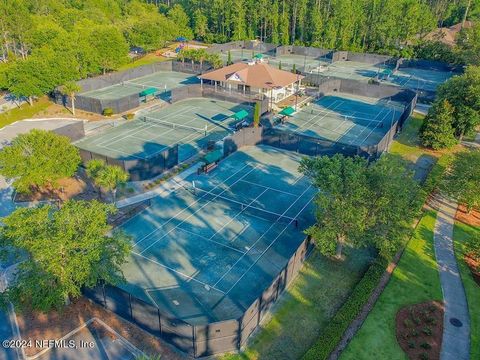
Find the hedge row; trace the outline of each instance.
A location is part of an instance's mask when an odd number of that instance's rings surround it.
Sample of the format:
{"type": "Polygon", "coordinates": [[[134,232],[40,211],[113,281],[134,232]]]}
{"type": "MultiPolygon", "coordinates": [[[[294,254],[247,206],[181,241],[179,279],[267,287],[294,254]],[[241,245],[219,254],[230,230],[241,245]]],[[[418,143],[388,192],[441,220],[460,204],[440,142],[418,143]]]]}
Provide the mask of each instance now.
{"type": "MultiPolygon", "coordinates": [[[[372,292],[378,284],[388,264],[387,260],[379,257],[369,268],[346,301],[333,317],[316,342],[307,352],[304,356],[302,360],[314,360],[327,359],[340,341],[344,333],[352,322],[358,315],[370,297],[372,292]]],[[[451,160],[451,156],[445,155],[440,157],[431,170],[422,186],[425,195],[424,200],[438,188],[443,175],[451,160]]]]}
{"type": "Polygon", "coordinates": [[[368,269],[349,297],[330,321],[328,325],[324,330],[322,334],[315,344],[310,348],[303,358],[305,360],[314,360],[327,359],[330,354],[336,347],[349,325],[358,315],[368,300],[372,292],[378,284],[388,264],[388,261],[379,257],[368,269]]]}

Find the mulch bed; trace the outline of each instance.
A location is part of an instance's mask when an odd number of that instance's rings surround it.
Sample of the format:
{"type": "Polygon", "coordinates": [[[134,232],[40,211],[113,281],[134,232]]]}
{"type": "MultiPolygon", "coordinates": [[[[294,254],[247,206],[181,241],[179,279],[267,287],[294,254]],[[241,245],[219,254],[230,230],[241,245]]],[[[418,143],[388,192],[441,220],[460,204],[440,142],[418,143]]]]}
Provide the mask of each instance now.
{"type": "Polygon", "coordinates": [[[476,210],[473,210],[469,213],[467,213],[466,208],[464,205],[459,205],[457,209],[456,216],[455,220],[472,226],[479,227],[480,227],[480,211],[476,210]]]}
{"type": "MultiPolygon", "coordinates": [[[[159,339],[147,333],[136,326],[84,298],[80,298],[60,312],[52,311],[47,314],[35,312],[25,312],[17,314],[17,318],[22,339],[40,340],[51,339],[59,339],[83,324],[93,317],[100,319],[135,346],[146,353],[153,355],[161,355],[162,360],[180,360],[191,359],[187,355],[179,353],[171,346],[163,342],[159,339]]],[[[43,350],[32,348],[25,348],[26,356],[32,356],[43,350]]]]}
{"type": "Polygon", "coordinates": [[[440,358],[440,354],[443,331],[443,325],[444,307],[442,303],[434,301],[427,302],[408,306],[399,310],[396,316],[396,338],[400,346],[410,359],[431,360],[435,360],[440,358]]]}
{"type": "Polygon", "coordinates": [[[480,286],[480,271],[476,270],[480,268],[480,262],[465,254],[464,259],[465,263],[466,263],[470,270],[472,276],[475,282],[480,286]]]}

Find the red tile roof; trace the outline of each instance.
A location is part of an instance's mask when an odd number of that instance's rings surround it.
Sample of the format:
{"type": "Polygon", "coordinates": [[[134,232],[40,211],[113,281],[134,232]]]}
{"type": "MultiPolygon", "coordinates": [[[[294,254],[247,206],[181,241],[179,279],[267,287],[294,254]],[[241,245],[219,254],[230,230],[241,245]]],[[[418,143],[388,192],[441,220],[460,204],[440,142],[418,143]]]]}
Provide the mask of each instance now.
{"type": "Polygon", "coordinates": [[[304,78],[304,76],[291,73],[291,72],[280,70],[267,64],[262,62],[258,62],[251,64],[240,62],[203,74],[198,77],[205,80],[210,80],[226,82],[230,83],[243,84],[251,87],[268,89],[272,87],[284,87],[304,78]]]}

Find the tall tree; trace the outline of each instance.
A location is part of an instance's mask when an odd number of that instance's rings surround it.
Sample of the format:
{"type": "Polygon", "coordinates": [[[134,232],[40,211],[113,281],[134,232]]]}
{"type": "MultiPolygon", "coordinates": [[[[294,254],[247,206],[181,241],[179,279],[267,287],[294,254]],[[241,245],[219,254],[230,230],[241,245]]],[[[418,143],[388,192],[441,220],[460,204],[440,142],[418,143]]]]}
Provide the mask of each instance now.
{"type": "Polygon", "coordinates": [[[451,147],[457,143],[457,141],[454,135],[453,122],[453,106],[446,100],[434,103],[430,109],[423,123],[420,131],[421,135],[422,144],[435,150],[451,147]]]}
{"type": "Polygon", "coordinates": [[[99,25],[94,28],[90,35],[90,42],[95,51],[101,69],[104,74],[108,71],[118,69],[118,67],[124,64],[128,61],[127,56],[129,48],[125,39],[121,33],[116,27],[107,25],[99,25]]]}
{"type": "Polygon", "coordinates": [[[87,172],[88,176],[92,178],[95,184],[99,187],[111,192],[112,196],[113,203],[116,204],[116,196],[117,190],[119,186],[126,183],[129,178],[129,174],[122,169],[118,166],[107,165],[103,160],[91,160],[87,165],[87,172]]]}
{"type": "Polygon", "coordinates": [[[11,246],[22,250],[28,257],[20,264],[17,279],[2,296],[19,307],[47,311],[53,308],[60,308],[72,298],[80,297],[83,286],[93,287],[101,280],[111,284],[118,284],[123,278],[120,267],[124,263],[131,248],[130,239],[122,232],[112,232],[107,222],[108,215],[115,213],[115,208],[95,201],[75,201],[69,200],[59,209],[49,205],[37,208],[20,208],[1,220],[5,226],[0,229],[0,247],[11,246]]]}
{"type": "Polygon", "coordinates": [[[351,158],[338,154],[331,157],[304,158],[301,163],[300,171],[311,178],[313,183],[319,190],[315,202],[317,208],[316,213],[317,223],[306,231],[311,236],[322,254],[341,258],[346,245],[356,247],[363,246],[365,238],[362,236],[366,228],[368,210],[367,206],[368,196],[368,188],[366,172],[367,161],[359,157],[351,158]]]}
{"type": "Polygon", "coordinates": [[[61,87],[61,90],[64,94],[68,96],[71,102],[72,110],[72,114],[75,115],[75,105],[76,95],[80,90],[81,92],[81,88],[76,82],[70,81],[66,83],[61,87]]]}
{"type": "Polygon", "coordinates": [[[11,145],[3,147],[0,151],[0,174],[9,179],[13,179],[13,186],[17,191],[26,193],[30,192],[33,188],[43,187],[48,185],[56,187],[56,183],[59,179],[73,176],[77,169],[81,161],[78,149],[72,145],[67,137],[58,135],[52,132],[48,131],[34,129],[28,133],[19,135],[12,141],[11,145]]]}
{"type": "Polygon", "coordinates": [[[445,174],[442,185],[442,190],[449,195],[457,199],[460,203],[465,204],[467,209],[469,212],[475,209],[480,209],[480,150],[472,150],[461,152],[455,154],[452,164],[445,174]]]}

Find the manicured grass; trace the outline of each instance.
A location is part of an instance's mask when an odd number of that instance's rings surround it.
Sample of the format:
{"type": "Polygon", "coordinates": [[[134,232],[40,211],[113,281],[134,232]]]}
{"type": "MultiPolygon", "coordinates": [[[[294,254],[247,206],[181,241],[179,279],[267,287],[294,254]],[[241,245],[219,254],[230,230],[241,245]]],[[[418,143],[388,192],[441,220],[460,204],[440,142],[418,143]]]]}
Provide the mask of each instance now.
{"type": "Polygon", "coordinates": [[[0,114],[0,128],[8,125],[14,122],[30,118],[36,114],[47,109],[52,103],[45,97],[38,99],[38,101],[34,102],[33,106],[26,104],[21,105],[19,108],[15,108],[7,112],[0,114]]]}
{"type": "Polygon", "coordinates": [[[150,53],[145,56],[137,60],[124,65],[119,68],[118,71],[128,70],[129,69],[158,62],[161,62],[169,60],[169,59],[162,56],[158,56],[154,53],[150,53]]]}
{"type": "Polygon", "coordinates": [[[480,359],[480,287],[473,279],[470,271],[463,259],[465,251],[465,244],[472,238],[480,238],[480,228],[469,225],[463,223],[457,222],[454,228],[454,245],[457,261],[459,268],[466,293],[470,316],[471,326],[471,348],[470,359],[480,359]]]}
{"type": "Polygon", "coordinates": [[[398,135],[392,143],[390,153],[399,155],[409,160],[414,161],[426,152],[426,149],[422,148],[420,143],[419,132],[423,122],[424,116],[419,114],[414,114],[406,121],[401,132],[398,135]]]}
{"type": "Polygon", "coordinates": [[[282,359],[298,359],[305,353],[316,340],[319,332],[324,328],[355,286],[362,276],[372,258],[367,250],[349,250],[345,262],[332,261],[315,252],[306,262],[301,272],[279,303],[275,308],[272,318],[265,324],[263,329],[256,335],[244,352],[238,355],[224,355],[223,360],[258,359],[270,359],[275,360],[282,359]]]}
{"type": "Polygon", "coordinates": [[[414,235],[407,245],[397,267],[391,277],[390,281],[361,328],[341,356],[341,360],[358,359],[406,359],[406,356],[397,343],[395,335],[395,317],[398,310],[405,306],[431,300],[437,300],[442,301],[442,296],[438,271],[433,248],[433,231],[436,218],[436,212],[430,211],[424,215],[417,228],[414,235]]]}

